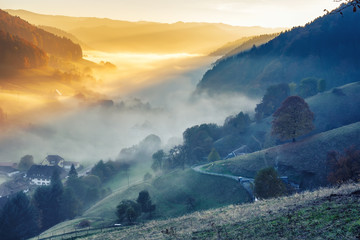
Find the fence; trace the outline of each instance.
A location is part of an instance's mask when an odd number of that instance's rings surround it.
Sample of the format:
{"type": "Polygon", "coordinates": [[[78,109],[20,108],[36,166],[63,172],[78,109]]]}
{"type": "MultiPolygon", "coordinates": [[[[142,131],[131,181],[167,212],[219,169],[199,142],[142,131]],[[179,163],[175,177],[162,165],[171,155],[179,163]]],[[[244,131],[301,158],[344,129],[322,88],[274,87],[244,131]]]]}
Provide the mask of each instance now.
{"type": "Polygon", "coordinates": [[[75,239],[79,237],[83,237],[95,234],[108,232],[117,231],[124,229],[126,227],[116,226],[106,226],[108,227],[103,227],[93,228],[89,227],[84,229],[67,232],[62,234],[58,234],[48,233],[47,236],[42,236],[40,235],[32,239],[45,240],[55,240],[59,239],[64,240],[71,239],[75,239]]]}

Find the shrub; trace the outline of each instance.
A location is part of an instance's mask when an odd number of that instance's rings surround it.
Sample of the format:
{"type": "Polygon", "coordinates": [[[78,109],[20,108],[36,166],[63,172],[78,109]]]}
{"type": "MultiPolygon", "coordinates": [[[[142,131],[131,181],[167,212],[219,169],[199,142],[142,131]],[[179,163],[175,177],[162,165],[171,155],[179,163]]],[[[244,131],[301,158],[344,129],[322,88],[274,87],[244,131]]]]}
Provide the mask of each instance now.
{"type": "Polygon", "coordinates": [[[353,146],[345,150],[345,154],[341,155],[334,151],[329,152],[327,158],[327,163],[330,170],[328,177],[328,181],[333,184],[341,184],[348,181],[360,182],[360,151],[353,146]]]}
{"type": "Polygon", "coordinates": [[[265,199],[282,196],[286,193],[286,187],[285,185],[279,177],[275,169],[271,167],[270,168],[266,168],[259,171],[256,176],[255,179],[255,196],[260,199],[265,199]]]}

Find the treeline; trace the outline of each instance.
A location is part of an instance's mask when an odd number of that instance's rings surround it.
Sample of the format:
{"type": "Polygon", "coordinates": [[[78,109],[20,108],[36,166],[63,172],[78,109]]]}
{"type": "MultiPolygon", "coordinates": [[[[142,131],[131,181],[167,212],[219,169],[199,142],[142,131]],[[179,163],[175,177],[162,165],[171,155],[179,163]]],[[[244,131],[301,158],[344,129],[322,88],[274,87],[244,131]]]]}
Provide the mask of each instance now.
{"type": "Polygon", "coordinates": [[[272,85],[267,88],[265,93],[260,102],[256,105],[254,118],[253,116],[252,120],[248,114],[241,112],[235,115],[230,116],[226,118],[223,125],[219,126],[215,124],[203,124],[194,126],[187,129],[183,132],[183,144],[174,147],[167,152],[160,150],[156,152],[152,155],[153,162],[152,167],[155,172],[159,170],[166,171],[176,168],[183,168],[196,164],[215,161],[224,157],[236,148],[245,147],[242,151],[246,152],[251,151],[246,144],[250,142],[256,142],[257,147],[263,144],[264,136],[257,138],[251,133],[249,135],[249,130],[250,124],[261,124],[262,120],[272,115],[290,95],[298,95],[305,98],[312,96],[326,89],[326,80],[310,77],[302,79],[299,85],[292,83],[291,84],[283,83],[272,85]]]}
{"type": "Polygon", "coordinates": [[[46,52],[56,56],[70,60],[78,60],[82,58],[82,50],[79,44],[75,44],[70,40],[66,38],[57,36],[51,33],[45,31],[32,25],[18,17],[11,16],[7,12],[0,10],[0,30],[7,32],[11,34],[19,37],[31,43],[46,52]]]}
{"type": "Polygon", "coordinates": [[[34,68],[46,65],[48,60],[46,53],[34,45],[16,36],[10,34],[1,30],[0,31],[0,56],[1,54],[0,63],[3,66],[12,66],[18,68],[34,68]]]}
{"type": "Polygon", "coordinates": [[[227,117],[222,127],[215,124],[202,124],[191,127],[185,130],[183,134],[183,138],[184,144],[176,146],[169,150],[166,154],[162,149],[152,155],[153,160],[152,169],[155,171],[161,170],[166,171],[176,168],[181,168],[208,161],[208,160],[215,161],[221,159],[214,148],[214,142],[225,136],[229,135],[243,134],[247,129],[251,122],[249,115],[241,112],[236,115],[227,117]],[[219,156],[214,158],[213,156],[219,156]]]}
{"type": "Polygon", "coordinates": [[[76,170],[73,165],[70,170],[64,186],[60,178],[59,172],[55,170],[52,176],[50,186],[41,186],[36,189],[31,198],[22,192],[20,192],[8,200],[0,212],[0,235],[2,240],[25,239],[32,237],[49,228],[65,220],[72,219],[81,214],[86,209],[102,198],[110,194],[111,190],[103,188],[103,184],[104,178],[101,178],[97,175],[92,175],[91,173],[99,174],[102,164],[102,160],[101,163],[96,165],[89,175],[79,177],[76,170]]]}

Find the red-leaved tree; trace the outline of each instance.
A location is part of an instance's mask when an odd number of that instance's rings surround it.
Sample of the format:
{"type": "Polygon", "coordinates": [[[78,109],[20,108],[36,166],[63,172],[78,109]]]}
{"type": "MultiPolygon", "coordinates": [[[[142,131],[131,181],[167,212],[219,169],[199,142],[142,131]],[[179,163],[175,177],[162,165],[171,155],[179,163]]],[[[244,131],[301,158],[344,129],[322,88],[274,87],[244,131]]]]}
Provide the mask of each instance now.
{"type": "Polygon", "coordinates": [[[308,104],[304,100],[304,99],[298,96],[291,96],[284,100],[284,101],[280,107],[276,111],[273,115],[272,128],[272,135],[276,135],[282,140],[287,140],[292,139],[295,143],[295,139],[300,136],[304,135],[308,133],[314,129],[313,121],[314,119],[314,115],[309,108],[308,104]]]}
{"type": "Polygon", "coordinates": [[[356,149],[354,145],[349,148],[345,150],[345,155],[340,155],[338,152],[334,151],[329,152],[327,158],[327,162],[329,170],[330,170],[328,176],[328,181],[333,184],[340,184],[349,181],[360,182],[360,150],[356,149]]]}

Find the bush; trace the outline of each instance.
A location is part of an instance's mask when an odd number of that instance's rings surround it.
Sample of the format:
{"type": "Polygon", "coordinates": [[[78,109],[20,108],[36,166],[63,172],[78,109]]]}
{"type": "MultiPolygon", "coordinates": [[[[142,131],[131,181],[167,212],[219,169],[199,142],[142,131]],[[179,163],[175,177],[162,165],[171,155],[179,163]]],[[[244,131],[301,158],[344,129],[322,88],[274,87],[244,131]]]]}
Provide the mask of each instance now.
{"type": "Polygon", "coordinates": [[[130,200],[124,200],[117,206],[117,210],[116,214],[120,222],[123,222],[127,220],[129,223],[133,223],[141,214],[141,206],[137,202],[130,200]]]}
{"type": "Polygon", "coordinates": [[[330,170],[328,177],[328,181],[333,184],[340,184],[344,183],[348,181],[359,182],[360,180],[360,150],[357,149],[353,146],[345,150],[345,154],[341,155],[334,151],[329,152],[327,158],[327,163],[330,170]]]}
{"type": "Polygon", "coordinates": [[[91,225],[90,221],[85,219],[86,220],[82,220],[77,226],[79,228],[86,228],[91,226],[91,225]]]}
{"type": "Polygon", "coordinates": [[[259,171],[256,176],[255,179],[255,196],[260,199],[266,199],[280,196],[285,195],[286,191],[286,187],[285,185],[279,177],[275,169],[271,167],[270,168],[266,168],[259,171]]]}

